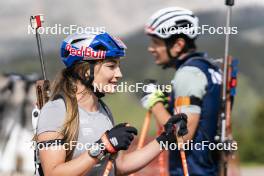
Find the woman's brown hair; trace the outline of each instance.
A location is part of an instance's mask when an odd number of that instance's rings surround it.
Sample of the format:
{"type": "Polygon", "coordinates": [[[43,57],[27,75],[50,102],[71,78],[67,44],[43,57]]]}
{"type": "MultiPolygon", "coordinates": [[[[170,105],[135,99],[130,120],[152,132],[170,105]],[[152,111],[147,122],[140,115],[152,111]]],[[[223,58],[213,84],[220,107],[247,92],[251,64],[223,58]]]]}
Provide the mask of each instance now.
{"type": "MultiPolygon", "coordinates": [[[[62,95],[64,99],[66,108],[66,115],[64,123],[60,133],[63,134],[65,143],[70,144],[71,144],[71,140],[72,141],[76,142],[78,138],[79,124],[79,120],[78,105],[76,96],[77,88],[76,83],[77,85],[77,81],[76,79],[72,77],[72,73],[78,73],[82,78],[85,74],[87,77],[87,71],[89,74],[89,63],[85,62],[79,62],[71,67],[63,69],[57,76],[55,80],[53,81],[52,85],[51,96],[51,100],[55,98],[55,96],[60,95],[62,95]]],[[[73,147],[68,150],[66,150],[66,161],[70,160],[71,159],[73,155],[74,147],[73,147]]]]}

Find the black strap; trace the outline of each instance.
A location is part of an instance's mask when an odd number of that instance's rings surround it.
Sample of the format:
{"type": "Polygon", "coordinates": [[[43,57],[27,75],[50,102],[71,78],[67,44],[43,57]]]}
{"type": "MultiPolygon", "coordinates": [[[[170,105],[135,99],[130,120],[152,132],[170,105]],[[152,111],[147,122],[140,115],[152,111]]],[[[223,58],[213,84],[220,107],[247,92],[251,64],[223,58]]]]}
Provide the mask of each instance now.
{"type": "Polygon", "coordinates": [[[72,72],[71,75],[74,79],[76,79],[80,80],[82,84],[86,86],[86,87],[91,89],[98,98],[100,98],[104,97],[105,94],[101,92],[96,88],[94,88],[93,83],[92,85],[94,78],[94,72],[95,62],[90,62],[90,75],[88,80],[82,78],[78,73],[72,72]]]}
{"type": "Polygon", "coordinates": [[[113,127],[114,125],[114,120],[110,111],[106,104],[102,101],[104,100],[98,99],[100,104],[101,104],[103,108],[107,114],[107,115],[112,123],[113,127]]]}
{"type": "Polygon", "coordinates": [[[90,62],[90,70],[89,81],[88,79],[87,84],[92,85],[94,78],[94,72],[95,62],[90,62]]]}
{"type": "Polygon", "coordinates": [[[44,173],[41,165],[40,163],[38,168],[39,176],[44,176],[44,173]]]}
{"type": "Polygon", "coordinates": [[[199,53],[195,53],[188,58],[187,59],[184,63],[184,64],[181,65],[181,67],[186,66],[188,66],[189,63],[195,60],[198,60],[206,63],[212,67],[213,68],[217,70],[219,70],[220,66],[219,68],[219,65],[217,65],[217,61],[213,60],[214,59],[208,58],[208,57],[205,53],[201,53],[197,52],[199,53]]]}
{"type": "MultiPolygon", "coordinates": [[[[99,99],[99,103],[100,103],[107,114],[108,117],[112,123],[113,127],[114,125],[114,120],[111,113],[109,108],[107,106],[103,101],[103,100],[99,98],[98,101],[99,99]]],[[[116,168],[116,161],[114,158],[113,162],[114,168],[116,168]]],[[[115,169],[115,175],[118,175],[116,174],[117,170],[115,169]]],[[[110,159],[109,157],[108,160],[110,159]]]]}
{"type": "Polygon", "coordinates": [[[64,103],[65,101],[65,99],[63,95],[61,94],[57,94],[53,97],[52,101],[59,99],[63,99],[64,103]]]}
{"type": "Polygon", "coordinates": [[[191,97],[190,95],[190,104],[192,105],[196,105],[200,107],[202,106],[202,100],[199,98],[192,95],[191,97]]]}
{"type": "MultiPolygon", "coordinates": [[[[69,72],[67,72],[67,75],[73,77],[75,79],[77,79],[81,81],[81,83],[90,88],[92,88],[91,86],[93,82],[94,78],[94,72],[95,62],[89,62],[90,64],[89,63],[90,67],[90,72],[89,79],[87,80],[82,78],[79,74],[75,72],[70,69],[69,68],[69,72]]],[[[85,76],[84,74],[83,76],[85,76]]]]}

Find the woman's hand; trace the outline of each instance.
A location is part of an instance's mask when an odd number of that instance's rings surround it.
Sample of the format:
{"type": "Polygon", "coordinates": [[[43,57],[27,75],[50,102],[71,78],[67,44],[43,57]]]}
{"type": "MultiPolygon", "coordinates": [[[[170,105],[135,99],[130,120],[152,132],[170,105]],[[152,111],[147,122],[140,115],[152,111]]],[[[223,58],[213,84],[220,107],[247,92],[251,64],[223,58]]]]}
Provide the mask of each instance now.
{"type": "Polygon", "coordinates": [[[120,150],[127,150],[134,138],[134,135],[137,135],[137,129],[131,126],[130,126],[126,123],[122,123],[115,126],[115,127],[108,131],[104,133],[100,140],[99,139],[98,143],[103,143],[105,147],[105,151],[112,154],[117,152],[120,150]]]}

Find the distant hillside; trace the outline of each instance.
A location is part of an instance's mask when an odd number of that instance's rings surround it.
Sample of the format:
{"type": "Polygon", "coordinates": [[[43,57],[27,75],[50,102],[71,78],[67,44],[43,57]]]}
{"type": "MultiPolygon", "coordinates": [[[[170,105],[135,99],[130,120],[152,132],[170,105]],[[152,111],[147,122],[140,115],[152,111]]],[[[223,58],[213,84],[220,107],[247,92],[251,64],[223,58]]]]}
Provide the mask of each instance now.
{"type": "MultiPolygon", "coordinates": [[[[232,25],[238,27],[239,35],[231,35],[230,53],[240,61],[239,67],[242,74],[246,75],[250,81],[250,85],[260,92],[260,90],[264,90],[264,82],[262,80],[263,73],[264,59],[262,59],[263,55],[264,42],[258,42],[258,39],[264,38],[259,31],[263,31],[264,27],[264,23],[260,21],[264,18],[263,7],[248,7],[246,8],[238,9],[233,12],[232,25]]],[[[141,80],[147,77],[158,77],[162,80],[167,79],[167,81],[171,78],[170,74],[173,70],[165,72],[161,72],[161,69],[154,65],[151,55],[146,51],[148,44],[148,37],[144,35],[143,28],[125,38],[125,42],[128,47],[127,57],[122,64],[124,75],[127,79],[134,80],[141,80]]],[[[6,61],[0,65],[1,71],[7,72],[16,70],[20,72],[25,72],[40,71],[39,60],[38,62],[37,51],[34,53],[28,53],[10,60],[10,62],[6,61]]],[[[218,58],[223,56],[224,50],[224,35],[210,35],[209,34],[200,36],[197,42],[199,51],[207,51],[211,57],[218,58]]],[[[207,24],[211,26],[224,26],[225,22],[225,14],[221,11],[210,11],[206,12],[198,13],[201,24],[207,24]]],[[[62,66],[58,58],[59,56],[59,51],[46,53],[45,51],[45,57],[47,61],[48,75],[52,77],[58,68],[62,66]]],[[[43,39],[43,45],[48,47],[49,43],[43,39]]],[[[57,37],[55,42],[59,43],[59,39],[57,37]]]]}

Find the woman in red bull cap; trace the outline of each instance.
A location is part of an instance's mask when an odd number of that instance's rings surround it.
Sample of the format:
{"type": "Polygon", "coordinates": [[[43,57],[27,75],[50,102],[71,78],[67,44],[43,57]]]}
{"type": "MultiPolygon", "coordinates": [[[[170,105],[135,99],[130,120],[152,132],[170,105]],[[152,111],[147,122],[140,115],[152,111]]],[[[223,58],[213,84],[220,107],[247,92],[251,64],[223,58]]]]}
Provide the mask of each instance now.
{"type": "MultiPolygon", "coordinates": [[[[125,56],[125,46],[122,41],[117,39],[106,33],[84,33],[71,35],[64,40],[61,47],[61,58],[66,67],[60,73],[53,83],[51,95],[51,100],[45,104],[41,111],[37,129],[38,154],[36,162],[40,161],[37,175],[59,176],[102,175],[110,155],[118,154],[111,170],[110,175],[122,175],[132,173],[144,167],[158,155],[162,152],[159,143],[167,143],[175,142],[175,138],[173,130],[163,133],[143,148],[127,154],[118,151],[123,150],[127,150],[137,133],[137,129],[125,123],[115,125],[110,109],[106,106],[100,98],[107,94],[113,93],[118,82],[122,75],[119,64],[120,58],[125,56]],[[90,52],[90,54],[85,53],[85,50],[90,52]],[[103,89],[106,85],[109,89],[103,89]]],[[[177,123],[172,120],[167,123],[177,123]]]]}

